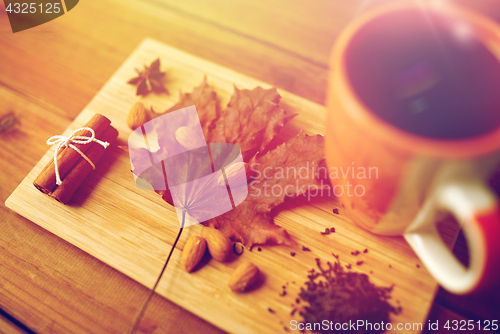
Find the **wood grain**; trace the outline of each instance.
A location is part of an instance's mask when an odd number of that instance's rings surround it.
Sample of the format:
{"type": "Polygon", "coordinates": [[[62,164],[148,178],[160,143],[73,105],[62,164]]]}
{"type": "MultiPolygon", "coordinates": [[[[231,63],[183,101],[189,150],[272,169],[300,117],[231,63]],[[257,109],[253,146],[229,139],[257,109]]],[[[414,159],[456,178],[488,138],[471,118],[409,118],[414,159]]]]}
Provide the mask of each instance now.
{"type": "MultiPolygon", "coordinates": [[[[285,203],[275,218],[276,223],[285,227],[300,244],[311,248],[313,252],[303,252],[301,248],[277,247],[265,247],[263,252],[246,252],[241,256],[256,263],[265,275],[265,282],[259,289],[248,294],[238,295],[228,291],[227,282],[238,261],[222,264],[211,260],[200,270],[191,275],[184,272],[180,265],[180,253],[188,236],[199,234],[200,225],[190,227],[183,235],[166,272],[157,289],[159,294],[219,327],[230,332],[273,333],[283,330],[283,324],[289,323],[291,307],[310,268],[315,265],[314,258],[318,257],[326,261],[333,261],[331,251],[341,255],[341,260],[354,265],[356,261],[363,260],[364,264],[355,269],[368,274],[373,270],[372,280],[377,284],[387,286],[395,283],[394,300],[400,301],[404,311],[393,319],[397,322],[424,322],[437,286],[426,270],[415,266],[420,262],[402,238],[376,237],[354,226],[343,214],[335,198],[322,196],[311,201],[301,198],[285,203]],[[319,232],[334,225],[338,232],[327,238],[319,232]],[[280,297],[281,286],[290,283],[288,296],[280,297]],[[350,253],[354,250],[362,250],[366,248],[370,251],[355,258],[350,253]],[[333,207],[339,209],[340,215],[332,214],[333,207]],[[268,308],[276,309],[276,315],[268,312],[268,308]],[[292,251],[298,254],[294,257],[289,256],[292,251]]],[[[149,288],[153,286],[176,234],[178,223],[173,208],[164,203],[155,193],[137,188],[133,182],[127,153],[115,147],[75,197],[70,206],[65,206],[42,194],[32,186],[32,180],[52,157],[53,151],[49,150],[7,201],[5,205],[149,288]]],[[[120,131],[119,141],[124,145],[130,132],[126,125],[126,114],[135,101],[134,87],[125,83],[138,68],[159,56],[169,75],[169,91],[188,91],[201,82],[205,74],[225,105],[235,85],[240,88],[250,88],[269,85],[152,40],[145,40],[120,68],[64,133],[66,135],[82,125],[95,113],[99,112],[111,119],[112,125],[120,131]]],[[[323,107],[281,89],[282,104],[288,111],[299,114],[284,131],[283,136],[288,137],[302,129],[311,134],[322,133],[325,111],[323,107]]],[[[177,96],[150,95],[141,101],[160,111],[175,103],[177,96]]]]}
{"type": "MultiPolygon", "coordinates": [[[[0,242],[0,249],[3,261],[0,267],[1,282],[0,297],[3,309],[37,333],[124,333],[131,330],[133,322],[148,294],[149,290],[93,257],[51,233],[21,217],[3,206],[0,209],[0,223],[2,227],[2,238],[0,242]],[[24,249],[22,256],[18,256],[20,249],[24,249]]],[[[151,333],[156,330],[161,333],[173,332],[184,333],[222,333],[220,330],[163,298],[156,295],[152,300],[138,333],[151,333]],[[189,323],[189,328],[183,328],[184,323],[189,323]]],[[[10,333],[6,328],[0,324],[0,332],[10,333]]]]}
{"type": "Polygon", "coordinates": [[[22,329],[10,320],[5,317],[2,315],[0,315],[0,330],[2,333],[17,334],[26,334],[26,331],[22,329]]]}

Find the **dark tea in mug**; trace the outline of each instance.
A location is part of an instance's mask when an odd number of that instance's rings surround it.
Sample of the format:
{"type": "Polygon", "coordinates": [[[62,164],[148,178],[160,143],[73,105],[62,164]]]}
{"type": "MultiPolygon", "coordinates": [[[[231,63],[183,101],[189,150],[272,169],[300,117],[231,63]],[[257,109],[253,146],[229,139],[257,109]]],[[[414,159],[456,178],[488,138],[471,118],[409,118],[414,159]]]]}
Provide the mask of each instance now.
{"type": "Polygon", "coordinates": [[[353,39],[346,50],[346,67],[352,86],[360,101],[381,118],[402,130],[421,136],[439,139],[454,139],[469,138],[483,134],[500,127],[500,63],[489,48],[478,39],[474,30],[467,22],[457,19],[443,16],[434,12],[418,11],[401,11],[398,15],[388,15],[379,17],[362,28],[353,39]]]}
{"type": "Polygon", "coordinates": [[[500,274],[500,201],[488,186],[488,176],[500,162],[500,24],[483,15],[448,1],[393,1],[361,14],[340,32],[331,54],[325,132],[325,150],[328,169],[357,166],[357,170],[378,169],[376,177],[360,177],[354,174],[329,176],[333,186],[367,189],[360,197],[344,193],[337,196],[345,212],[356,225],[372,233],[383,235],[402,235],[422,261],[429,272],[443,287],[454,293],[469,293],[497,282],[500,274]],[[470,253],[470,267],[462,266],[442,239],[436,225],[444,212],[456,217],[464,231],[470,253]]]}

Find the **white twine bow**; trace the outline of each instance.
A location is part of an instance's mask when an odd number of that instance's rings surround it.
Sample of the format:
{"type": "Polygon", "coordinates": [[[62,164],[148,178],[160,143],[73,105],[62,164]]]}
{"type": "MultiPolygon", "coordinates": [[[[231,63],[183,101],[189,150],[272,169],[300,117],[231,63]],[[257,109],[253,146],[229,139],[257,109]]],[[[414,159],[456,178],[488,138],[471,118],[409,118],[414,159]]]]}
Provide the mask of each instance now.
{"type": "Polygon", "coordinates": [[[57,157],[59,150],[63,147],[69,147],[73,149],[77,152],[95,169],[94,163],[80,150],[74,144],[88,144],[94,141],[106,148],[110,145],[108,144],[110,143],[101,141],[95,138],[95,133],[93,129],[88,127],[83,127],[78,129],[73,132],[67,137],[61,135],[57,135],[52,137],[47,140],[47,145],[53,145],[57,144],[54,154],[54,159],[56,179],[56,184],[60,186],[62,182],[60,178],[58,165],[57,161],[57,157]],[[77,131],[78,132],[82,130],[86,130],[91,132],[91,136],[76,136],[77,131]]]}

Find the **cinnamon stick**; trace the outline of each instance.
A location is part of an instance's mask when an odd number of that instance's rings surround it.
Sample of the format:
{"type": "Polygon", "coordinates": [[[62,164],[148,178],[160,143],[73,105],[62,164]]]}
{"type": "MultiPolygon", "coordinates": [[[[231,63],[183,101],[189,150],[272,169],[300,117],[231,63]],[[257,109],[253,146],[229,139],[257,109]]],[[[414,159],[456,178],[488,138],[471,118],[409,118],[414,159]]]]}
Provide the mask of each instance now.
{"type": "MultiPolygon", "coordinates": [[[[52,159],[37,177],[33,183],[35,187],[44,193],[49,194],[54,190],[56,186],[55,165],[53,159],[52,159]]],[[[82,157],[78,152],[71,148],[67,148],[61,149],[57,157],[58,167],[59,173],[62,180],[80,158],[82,157]]],[[[96,139],[101,139],[100,136],[110,125],[111,121],[101,114],[96,114],[83,126],[91,128],[94,130],[96,139]]],[[[85,153],[90,148],[91,144],[74,144],[81,152],[85,153]]],[[[91,136],[90,131],[82,130],[76,134],[80,136],[91,136]]]]}
{"type": "MultiPolygon", "coordinates": [[[[52,192],[51,196],[60,202],[64,204],[68,203],[69,201],[88,175],[93,169],[89,162],[81,157],[65,177],[61,184],[52,192]]],[[[97,166],[98,161],[101,159],[107,149],[98,143],[94,142],[92,144],[88,144],[89,147],[85,153],[88,158],[97,166]]],[[[118,136],[118,131],[111,126],[109,126],[99,137],[100,140],[111,144],[118,136]]]]}

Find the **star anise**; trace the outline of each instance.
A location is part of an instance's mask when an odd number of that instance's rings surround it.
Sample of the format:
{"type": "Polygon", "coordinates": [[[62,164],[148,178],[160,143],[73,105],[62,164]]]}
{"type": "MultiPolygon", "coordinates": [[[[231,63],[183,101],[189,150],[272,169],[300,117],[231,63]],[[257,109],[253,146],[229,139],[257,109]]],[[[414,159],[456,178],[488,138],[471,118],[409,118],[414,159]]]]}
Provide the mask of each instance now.
{"type": "Polygon", "coordinates": [[[160,72],[160,60],[159,58],[152,62],[150,66],[144,66],[144,70],[140,71],[136,69],[138,76],[133,78],[128,81],[129,84],[137,85],[137,90],[136,95],[141,95],[145,96],[152,92],[159,93],[163,93],[163,92],[168,94],[168,90],[164,87],[161,81],[165,74],[165,72],[160,72]]]}

